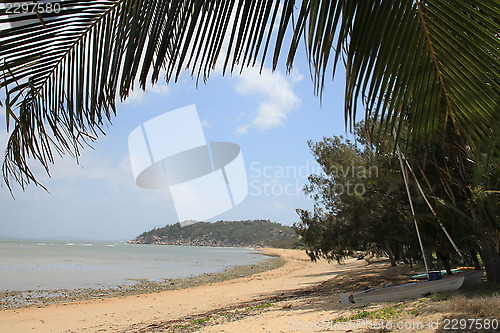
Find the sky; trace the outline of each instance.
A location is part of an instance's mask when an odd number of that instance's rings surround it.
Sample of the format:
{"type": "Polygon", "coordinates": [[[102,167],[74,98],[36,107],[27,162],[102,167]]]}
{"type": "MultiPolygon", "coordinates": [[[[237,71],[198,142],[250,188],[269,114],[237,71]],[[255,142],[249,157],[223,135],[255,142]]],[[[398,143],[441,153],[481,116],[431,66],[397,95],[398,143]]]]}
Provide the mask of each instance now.
{"type": "MultiPolygon", "coordinates": [[[[247,174],[248,194],[243,203],[207,221],[266,219],[288,225],[300,221],[295,209],[311,209],[314,203],[301,191],[310,173],[317,173],[319,169],[307,145],[308,140],[318,141],[325,137],[348,134],[345,129],[343,109],[344,101],[343,73],[338,73],[335,82],[327,81],[322,102],[315,95],[304,52],[300,52],[291,74],[286,74],[282,65],[274,73],[266,66],[261,75],[256,67],[245,69],[241,75],[223,75],[218,71],[213,72],[208,82],[198,84],[185,72],[176,83],[166,84],[163,79],[145,92],[136,88],[125,101],[117,103],[117,115],[106,129],[106,135],[101,137],[90,147],[83,150],[78,164],[70,155],[60,159],[52,166],[50,179],[38,166],[34,168],[37,178],[49,191],[32,185],[24,190],[14,187],[14,199],[4,184],[0,188],[0,238],[82,240],[131,240],[144,231],[178,222],[177,214],[169,191],[144,189],[135,184],[129,157],[128,136],[134,129],[150,119],[175,109],[195,103],[207,142],[226,141],[240,146],[247,174]]],[[[4,149],[8,136],[5,124],[5,109],[0,109],[0,154],[4,149]]]]}

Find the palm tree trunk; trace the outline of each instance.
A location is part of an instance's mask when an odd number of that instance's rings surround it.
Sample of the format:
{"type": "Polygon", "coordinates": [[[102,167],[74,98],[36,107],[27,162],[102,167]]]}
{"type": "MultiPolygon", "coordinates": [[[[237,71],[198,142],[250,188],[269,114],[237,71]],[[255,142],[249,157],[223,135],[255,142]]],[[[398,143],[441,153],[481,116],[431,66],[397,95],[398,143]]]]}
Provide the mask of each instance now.
{"type": "Polygon", "coordinates": [[[487,276],[487,281],[492,282],[500,283],[500,250],[498,245],[491,238],[486,235],[481,241],[481,251],[480,255],[484,263],[487,276]]]}
{"type": "MultiPolygon", "coordinates": [[[[494,236],[497,231],[491,230],[493,231],[486,231],[480,241],[480,255],[484,263],[485,268],[487,276],[487,281],[492,282],[500,283],[500,244],[496,242],[494,236]]],[[[469,207],[472,216],[474,220],[478,225],[483,225],[482,220],[475,204],[473,200],[469,200],[469,207]]]]}

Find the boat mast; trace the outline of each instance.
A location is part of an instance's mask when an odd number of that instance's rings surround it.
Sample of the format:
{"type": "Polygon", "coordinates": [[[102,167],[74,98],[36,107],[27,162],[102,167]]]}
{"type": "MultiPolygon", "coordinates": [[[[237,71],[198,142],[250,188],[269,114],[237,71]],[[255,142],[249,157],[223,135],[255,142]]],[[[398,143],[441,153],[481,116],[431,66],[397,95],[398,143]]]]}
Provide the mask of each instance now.
{"type": "Polygon", "coordinates": [[[429,278],[430,278],[428,265],[424,251],[424,249],[417,221],[415,215],[413,204],[408,183],[408,179],[407,170],[404,165],[402,160],[401,153],[399,147],[399,145],[396,145],[396,147],[400,164],[402,172],[406,190],[408,197],[410,205],[411,211],[419,242],[420,247],[422,252],[422,256],[424,261],[426,272],[429,278]]]}
{"type": "Polygon", "coordinates": [[[403,153],[402,155],[408,168],[412,174],[419,190],[426,203],[433,214],[435,218],[436,217],[439,224],[441,228],[454,248],[455,250],[462,259],[462,260],[466,260],[465,259],[463,254],[453,240],[445,227],[438,218],[437,214],[428,200],[417,178],[415,173],[411,167],[409,163],[405,157],[403,153]]]}

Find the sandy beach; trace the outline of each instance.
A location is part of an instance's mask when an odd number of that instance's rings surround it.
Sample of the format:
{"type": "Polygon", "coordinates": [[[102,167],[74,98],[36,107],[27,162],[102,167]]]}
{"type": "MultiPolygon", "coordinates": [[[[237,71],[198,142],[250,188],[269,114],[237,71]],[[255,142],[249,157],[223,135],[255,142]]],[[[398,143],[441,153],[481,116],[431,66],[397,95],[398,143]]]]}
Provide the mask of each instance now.
{"type": "Polygon", "coordinates": [[[411,271],[406,267],[390,267],[385,259],[368,265],[364,260],[349,259],[341,265],[324,261],[311,262],[303,250],[262,249],[263,253],[270,255],[278,255],[286,262],[277,268],[238,278],[194,286],[190,288],[127,296],[74,302],[0,311],[0,332],[112,332],[135,333],[170,332],[323,332],[328,331],[347,332],[381,332],[380,327],[374,330],[370,325],[381,323],[403,324],[408,326],[396,330],[400,332],[438,332],[445,318],[461,318],[460,316],[473,314],[483,318],[498,318],[499,296],[484,299],[481,295],[472,300],[465,295],[459,295],[448,302],[449,295],[438,302],[434,296],[417,300],[373,305],[341,305],[338,298],[339,292],[361,290],[367,287],[405,281],[411,271]]]}
{"type": "MultiPolygon", "coordinates": [[[[353,261],[341,266],[323,261],[312,263],[303,251],[274,249],[263,249],[266,254],[277,254],[287,261],[279,268],[255,274],[251,276],[197,286],[192,288],[139,295],[59,304],[21,309],[0,311],[0,332],[112,332],[137,330],[157,322],[167,322],[220,309],[281,295],[319,284],[339,273],[355,267],[359,262],[353,261]]],[[[337,301],[332,298],[332,303],[337,301]]]]}

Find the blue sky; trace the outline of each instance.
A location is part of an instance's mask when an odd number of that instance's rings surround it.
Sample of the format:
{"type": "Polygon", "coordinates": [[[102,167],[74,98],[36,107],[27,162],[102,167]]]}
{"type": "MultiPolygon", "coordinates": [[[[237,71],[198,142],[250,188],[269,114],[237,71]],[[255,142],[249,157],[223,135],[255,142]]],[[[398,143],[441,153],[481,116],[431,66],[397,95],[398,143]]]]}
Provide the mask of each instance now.
{"type": "MultiPolygon", "coordinates": [[[[91,149],[85,149],[78,164],[69,156],[59,160],[51,168],[52,178],[48,178],[39,167],[35,167],[37,177],[49,189],[50,193],[31,185],[24,192],[16,187],[14,200],[4,185],[0,190],[0,237],[108,240],[129,240],[148,229],[177,222],[176,212],[167,190],[144,190],[135,185],[128,156],[127,138],[132,130],[153,117],[195,103],[208,141],[226,141],[238,144],[241,148],[246,167],[250,193],[241,204],[229,211],[213,218],[209,221],[227,220],[267,219],[289,225],[298,220],[295,208],[310,209],[313,202],[300,190],[307,181],[307,175],[318,170],[307,145],[307,140],[321,140],[323,136],[345,135],[343,108],[343,73],[338,73],[335,83],[327,82],[322,105],[315,95],[304,55],[299,55],[291,75],[284,74],[283,66],[274,73],[266,66],[261,76],[254,68],[244,70],[242,75],[222,76],[220,72],[214,72],[206,84],[200,83],[198,87],[186,72],[178,82],[167,85],[163,80],[146,92],[135,90],[125,102],[118,103],[118,114],[106,131],[106,136],[100,137],[91,149]]],[[[6,143],[5,112],[0,110],[0,146],[2,150],[6,143]]]]}

